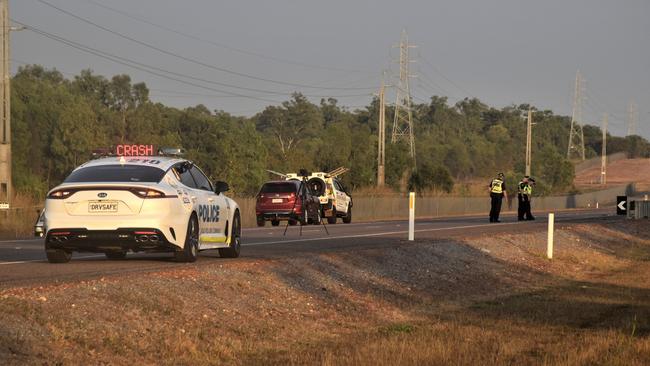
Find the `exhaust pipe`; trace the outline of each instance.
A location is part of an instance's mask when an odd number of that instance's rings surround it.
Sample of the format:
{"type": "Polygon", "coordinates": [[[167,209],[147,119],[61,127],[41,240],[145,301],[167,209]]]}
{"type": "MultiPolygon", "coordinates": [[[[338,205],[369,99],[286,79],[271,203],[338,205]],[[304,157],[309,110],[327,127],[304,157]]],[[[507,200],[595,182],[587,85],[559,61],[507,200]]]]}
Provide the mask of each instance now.
{"type": "Polygon", "coordinates": [[[156,235],[150,235],[149,237],[149,241],[153,242],[157,242],[159,241],[159,237],[156,235]]]}

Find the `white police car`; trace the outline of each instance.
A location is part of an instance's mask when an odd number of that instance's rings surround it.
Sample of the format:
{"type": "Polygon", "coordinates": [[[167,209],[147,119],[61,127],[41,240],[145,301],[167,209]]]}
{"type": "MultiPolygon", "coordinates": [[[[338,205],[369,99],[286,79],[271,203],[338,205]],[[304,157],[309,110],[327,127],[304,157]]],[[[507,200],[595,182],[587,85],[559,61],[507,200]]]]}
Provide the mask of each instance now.
{"type": "Polygon", "coordinates": [[[153,156],[153,147],[149,145],[119,145],[115,151],[122,156],[109,156],[90,161],[73,170],[63,183],[48,192],[44,210],[45,248],[48,261],[52,263],[64,263],[70,261],[72,252],[102,252],[110,259],[123,259],[128,251],[139,252],[173,252],[177,261],[192,262],[196,260],[199,250],[218,249],[221,257],[238,257],[240,253],[241,218],[238,203],[222,194],[229,189],[225,182],[212,183],[199,168],[190,161],[176,156],[169,156],[169,149],[159,156],[153,156]]]}

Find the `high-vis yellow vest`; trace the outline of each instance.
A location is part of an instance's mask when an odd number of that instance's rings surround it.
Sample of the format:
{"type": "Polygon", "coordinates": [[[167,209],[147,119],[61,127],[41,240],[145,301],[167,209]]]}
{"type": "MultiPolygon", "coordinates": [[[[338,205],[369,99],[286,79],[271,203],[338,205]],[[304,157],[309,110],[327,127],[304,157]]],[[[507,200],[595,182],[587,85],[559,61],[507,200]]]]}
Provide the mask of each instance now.
{"type": "Polygon", "coordinates": [[[503,181],[495,178],[492,182],[491,185],[491,193],[501,194],[503,191],[502,187],[503,185],[503,181]]]}

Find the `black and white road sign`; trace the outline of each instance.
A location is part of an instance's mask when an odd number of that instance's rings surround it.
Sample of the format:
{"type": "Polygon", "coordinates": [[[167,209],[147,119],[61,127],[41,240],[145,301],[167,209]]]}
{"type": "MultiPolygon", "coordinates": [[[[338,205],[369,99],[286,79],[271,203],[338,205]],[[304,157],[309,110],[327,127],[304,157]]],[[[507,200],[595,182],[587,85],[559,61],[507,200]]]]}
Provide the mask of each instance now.
{"type": "Polygon", "coordinates": [[[626,215],[627,211],[627,196],[617,196],[617,208],[616,206],[617,215],[626,215]]]}

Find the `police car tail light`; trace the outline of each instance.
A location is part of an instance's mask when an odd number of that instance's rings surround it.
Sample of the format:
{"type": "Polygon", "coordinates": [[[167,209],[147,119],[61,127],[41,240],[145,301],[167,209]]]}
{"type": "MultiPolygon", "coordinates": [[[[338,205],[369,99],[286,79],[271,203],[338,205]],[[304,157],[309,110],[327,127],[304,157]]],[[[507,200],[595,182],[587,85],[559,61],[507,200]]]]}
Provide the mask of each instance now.
{"type": "Polygon", "coordinates": [[[73,194],[75,192],[72,190],[57,190],[50,193],[47,198],[54,199],[63,199],[67,198],[73,194]]]}
{"type": "Polygon", "coordinates": [[[164,193],[156,190],[150,189],[143,189],[137,188],[130,191],[140,198],[165,198],[166,196],[164,193]]]}

